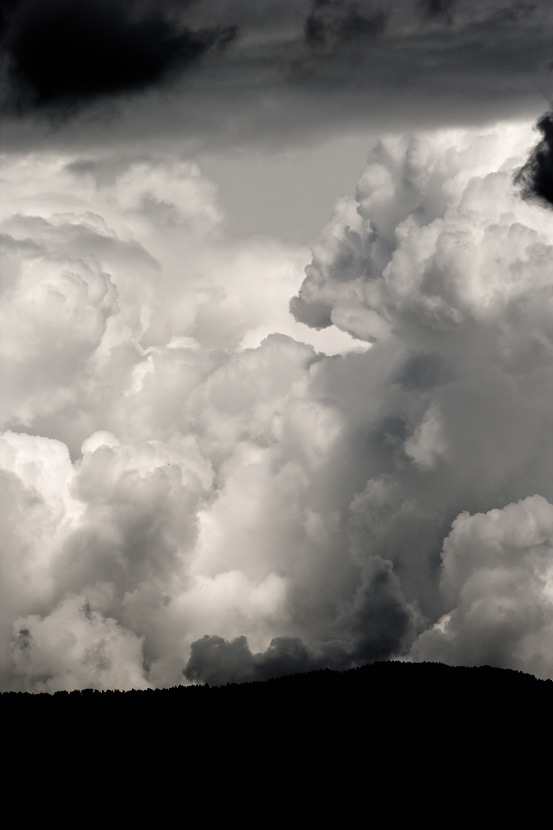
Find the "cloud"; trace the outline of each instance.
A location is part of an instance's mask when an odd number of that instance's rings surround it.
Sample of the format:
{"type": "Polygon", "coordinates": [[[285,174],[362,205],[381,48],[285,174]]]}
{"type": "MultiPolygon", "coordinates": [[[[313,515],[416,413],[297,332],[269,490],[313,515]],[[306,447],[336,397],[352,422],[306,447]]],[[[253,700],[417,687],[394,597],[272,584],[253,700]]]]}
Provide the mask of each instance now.
{"type": "Polygon", "coordinates": [[[512,180],[533,144],[529,126],[502,123],[486,130],[452,130],[383,139],[372,148],[354,194],[340,199],[304,273],[306,250],[265,238],[229,240],[215,190],[192,162],[160,153],[6,157],[1,171],[6,194],[0,227],[5,266],[1,309],[10,338],[4,346],[4,368],[11,371],[2,423],[3,567],[10,575],[3,592],[2,688],[44,690],[116,684],[122,688],[256,679],[323,666],[341,668],[389,658],[486,661],[552,676],[545,649],[550,627],[550,577],[545,532],[552,500],[550,271],[553,237],[547,211],[521,198],[512,180]],[[316,338],[337,332],[362,344],[364,350],[318,351],[316,338]],[[289,297],[300,289],[292,305],[297,321],[287,314],[289,297]]]}
{"type": "Polygon", "coordinates": [[[543,107],[543,98],[550,95],[550,62],[551,18],[546,0],[525,4],[500,0],[467,0],[461,4],[425,4],[428,13],[414,0],[385,4],[379,0],[270,2],[205,0],[201,3],[110,2],[95,0],[84,7],[70,0],[48,3],[20,0],[6,16],[4,87],[11,101],[3,127],[3,145],[18,151],[22,148],[145,147],[197,151],[279,149],[344,135],[460,124],[488,123],[517,116],[534,117],[543,107]]]}
{"type": "Polygon", "coordinates": [[[221,685],[228,682],[253,682],[308,671],[316,667],[303,644],[298,638],[284,637],[274,638],[265,652],[253,654],[250,650],[246,638],[242,636],[229,641],[217,636],[206,635],[191,645],[191,655],[184,673],[188,680],[205,682],[211,685],[221,685]]]}
{"type": "MultiPolygon", "coordinates": [[[[240,628],[246,608],[259,631],[263,614],[270,621],[282,602],[283,581],[273,570],[252,579],[240,570],[188,571],[197,551],[202,505],[207,509],[225,480],[214,482],[214,469],[237,464],[237,448],[276,441],[280,415],[294,383],[301,385],[306,365],[317,359],[313,348],[282,334],[266,338],[275,325],[301,330],[287,313],[287,299],[300,274],[306,252],[267,239],[239,245],[225,238],[215,190],[193,164],[159,158],[56,158],[48,157],[5,159],[2,171],[6,201],[2,220],[3,286],[0,309],[4,321],[2,427],[3,500],[8,509],[4,566],[16,581],[5,580],[2,675],[24,688],[57,688],[55,675],[46,682],[40,654],[54,646],[36,631],[54,631],[69,617],[57,610],[70,596],[91,604],[98,616],[98,631],[131,632],[138,639],[149,682],[178,682],[189,641],[203,633],[206,609],[219,613],[226,631],[233,613],[240,628]],[[21,628],[37,634],[24,660],[9,648],[10,630],[21,617],[21,628]]],[[[325,419],[313,435],[311,455],[323,447],[325,419]]],[[[67,672],[65,682],[86,682],[67,672]]],[[[288,426],[289,442],[295,441],[295,428],[288,426]]]]}
{"type": "Polygon", "coordinates": [[[391,563],[374,558],[370,561],[352,602],[346,605],[336,623],[337,638],[311,649],[297,637],[284,636],[273,638],[265,651],[252,653],[246,637],[242,635],[230,641],[215,635],[205,635],[191,644],[189,661],[182,673],[188,681],[221,685],[228,682],[252,682],[329,667],[340,669],[388,658],[391,654],[402,653],[413,638],[418,622],[413,608],[406,604],[391,563]]]}
{"type": "Polygon", "coordinates": [[[417,4],[420,9],[422,14],[430,18],[441,17],[451,18],[451,14],[455,10],[456,0],[417,0],[417,4]]]}
{"type": "Polygon", "coordinates": [[[535,199],[546,205],[553,205],[553,113],[547,112],[538,120],[537,127],[543,137],[533,149],[527,161],[517,172],[514,180],[521,188],[521,192],[524,199],[535,199]]]}
{"type": "MultiPolygon", "coordinates": [[[[261,238],[246,244],[227,239],[216,190],[193,163],[162,157],[45,158],[4,159],[3,186],[6,197],[0,242],[3,282],[0,311],[6,336],[0,349],[0,360],[4,380],[1,412],[3,425],[40,431],[58,429],[66,418],[63,435],[76,453],[87,434],[106,427],[116,432],[130,405],[149,408],[152,391],[169,401],[177,374],[189,376],[182,393],[201,376],[207,349],[257,345],[275,329],[301,336],[325,346],[325,338],[313,338],[287,314],[287,301],[300,275],[307,252],[306,248],[261,238]],[[110,390],[118,383],[123,398],[116,402],[110,390]]],[[[341,351],[351,338],[330,336],[326,342],[341,351]]],[[[166,418],[177,417],[177,400],[166,411],[166,418]]]]}
{"type": "Polygon", "coordinates": [[[553,662],[550,645],[553,634],[553,506],[540,496],[532,496],[506,507],[472,515],[461,513],[454,522],[451,532],[444,542],[442,557],[442,587],[452,607],[431,629],[420,636],[412,649],[416,659],[468,665],[489,665],[523,671],[545,678],[553,676],[553,662]]]}
{"type": "Polygon", "coordinates": [[[398,326],[409,336],[407,329],[441,330],[458,328],[461,332],[468,317],[489,317],[503,312],[502,300],[512,300],[526,286],[518,280],[514,262],[509,269],[509,276],[505,281],[500,267],[491,263],[500,236],[505,233],[509,250],[514,252],[518,232],[527,236],[523,256],[531,258],[539,250],[531,246],[531,239],[540,244],[534,223],[545,233],[545,221],[529,217],[513,189],[506,170],[483,173],[494,158],[505,159],[497,164],[509,166],[509,154],[519,152],[524,143],[523,132],[500,130],[474,139],[471,132],[444,132],[435,138],[383,141],[374,148],[359,181],[355,198],[338,202],[333,217],[316,248],[299,295],[290,302],[295,317],[317,327],[333,323],[362,339],[384,339],[391,326],[398,326]],[[494,206],[494,193],[507,201],[494,206]]]}
{"type": "Polygon", "coordinates": [[[383,10],[377,7],[367,9],[368,13],[363,14],[358,11],[358,5],[352,2],[344,4],[335,0],[313,0],[312,6],[304,25],[304,37],[305,43],[311,50],[320,50],[327,53],[335,50],[343,45],[349,47],[357,42],[369,40],[384,31],[387,15],[383,10]]]}
{"type": "MultiPolygon", "coordinates": [[[[108,321],[118,313],[117,291],[109,276],[96,263],[57,253],[53,249],[58,238],[76,230],[75,225],[62,219],[51,223],[20,218],[9,227],[16,234],[35,234],[35,245],[29,245],[25,238],[5,237],[5,254],[11,278],[0,304],[0,311],[5,337],[0,359],[6,386],[2,401],[3,419],[10,416],[24,424],[39,413],[46,414],[74,401],[72,391],[98,348],[107,329],[108,321]],[[42,248],[38,242],[40,232],[51,237],[52,247],[42,248]]],[[[94,231],[90,228],[89,237],[94,238],[94,231]]]]}
{"type": "Polygon", "coordinates": [[[23,691],[49,692],[92,688],[101,690],[118,689],[122,690],[143,689],[150,687],[143,675],[142,641],[131,632],[119,626],[114,619],[101,617],[91,606],[87,599],[81,596],[66,598],[48,617],[30,616],[16,620],[15,627],[17,634],[13,641],[12,654],[15,674],[23,678],[23,691]]]}
{"type": "Polygon", "coordinates": [[[212,49],[226,46],[236,36],[236,29],[210,27],[194,31],[183,25],[180,16],[175,16],[176,5],[172,3],[111,2],[98,0],[81,4],[72,0],[56,0],[47,4],[31,0],[21,0],[10,4],[4,15],[3,43],[11,103],[18,112],[35,111],[65,114],[94,102],[142,92],[164,84],[184,70],[195,64],[212,49]]]}

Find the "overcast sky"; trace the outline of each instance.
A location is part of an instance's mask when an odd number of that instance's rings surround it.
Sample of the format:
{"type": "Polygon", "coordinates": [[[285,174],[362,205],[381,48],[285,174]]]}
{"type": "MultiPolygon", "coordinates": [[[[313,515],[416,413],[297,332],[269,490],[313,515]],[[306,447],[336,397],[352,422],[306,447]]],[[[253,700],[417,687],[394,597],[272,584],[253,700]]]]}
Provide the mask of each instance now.
{"type": "Polygon", "coordinates": [[[155,688],[183,683],[257,679],[324,666],[344,668],[382,659],[437,660],[453,664],[489,664],[553,678],[553,401],[551,315],[553,221],[552,14],[548,1],[470,0],[278,0],[6,0],[0,12],[2,121],[0,231],[2,564],[0,664],[3,690],[49,691],[84,688],[155,688]]]}

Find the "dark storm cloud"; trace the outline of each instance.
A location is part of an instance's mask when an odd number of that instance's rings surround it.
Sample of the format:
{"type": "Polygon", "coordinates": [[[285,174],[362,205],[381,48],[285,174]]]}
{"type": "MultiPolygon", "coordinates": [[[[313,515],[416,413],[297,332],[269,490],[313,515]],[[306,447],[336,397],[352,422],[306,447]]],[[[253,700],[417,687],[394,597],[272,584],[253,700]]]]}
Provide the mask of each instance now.
{"type": "Polygon", "coordinates": [[[191,656],[183,673],[188,681],[206,682],[212,685],[220,685],[230,682],[247,682],[264,680],[311,670],[320,666],[309,653],[300,639],[293,637],[278,637],[273,639],[265,652],[252,654],[246,636],[240,636],[230,641],[218,636],[206,635],[191,645],[191,656]]]}
{"type": "Polygon", "coordinates": [[[441,357],[437,354],[418,353],[409,358],[398,374],[397,380],[406,390],[419,390],[430,389],[437,385],[445,382],[449,379],[447,369],[441,357]]]}
{"type": "Polygon", "coordinates": [[[30,648],[32,641],[32,637],[30,631],[25,628],[21,628],[18,633],[16,643],[17,641],[17,647],[24,650],[30,648]]]}
{"type": "Polygon", "coordinates": [[[353,645],[352,651],[348,656],[348,664],[374,662],[402,652],[413,637],[415,627],[412,609],[407,605],[391,562],[374,557],[367,564],[350,611],[345,614],[344,627],[353,645]]]}
{"type": "Polygon", "coordinates": [[[538,120],[537,127],[543,137],[532,151],[528,160],[515,176],[515,182],[521,186],[522,197],[528,200],[536,199],[548,205],[553,207],[553,112],[547,112],[538,120]]]}
{"type": "Polygon", "coordinates": [[[313,0],[312,7],[306,19],[304,26],[304,37],[306,45],[312,49],[325,51],[334,49],[343,44],[369,39],[381,33],[386,25],[387,15],[383,10],[375,8],[364,14],[359,12],[357,3],[352,2],[344,3],[339,0],[313,0]]]}
{"type": "Polygon", "coordinates": [[[511,23],[520,21],[525,18],[527,18],[539,9],[539,4],[535,2],[520,2],[505,7],[501,7],[497,9],[492,19],[497,22],[505,21],[511,23]]]}
{"type": "Polygon", "coordinates": [[[252,653],[246,636],[239,636],[230,641],[216,635],[206,635],[191,644],[190,658],[182,674],[191,682],[205,682],[216,685],[232,682],[252,682],[328,667],[340,669],[388,658],[404,650],[414,636],[415,626],[413,610],[405,601],[391,563],[376,557],[368,562],[352,601],[344,607],[336,626],[336,637],[328,640],[315,651],[309,648],[297,637],[283,636],[274,638],[264,652],[252,653]]]}
{"type": "Polygon", "coordinates": [[[453,11],[456,5],[456,0],[417,0],[417,3],[423,15],[429,17],[443,17],[450,18],[453,11]]]}
{"type": "Polygon", "coordinates": [[[281,145],[354,130],[398,130],[447,124],[476,123],[515,116],[534,117],[543,107],[543,98],[549,96],[552,22],[547,0],[528,4],[490,0],[424,4],[411,0],[386,5],[378,0],[339,3],[335,0],[299,0],[295,2],[208,0],[180,4],[166,0],[163,4],[136,0],[129,4],[97,0],[84,4],[62,0],[42,4],[35,0],[12,0],[4,42],[5,70],[11,79],[11,102],[20,108],[4,121],[4,146],[23,147],[45,142],[73,146],[137,142],[188,142],[193,153],[196,147],[281,145]],[[64,120],[63,130],[52,134],[37,116],[54,105],[77,117],[64,120]],[[91,102],[103,119],[83,119],[81,105],[91,102]],[[171,93],[160,96],[141,94],[160,88],[171,93]]]}
{"type": "Polygon", "coordinates": [[[183,25],[172,2],[156,5],[135,0],[131,2],[92,0],[82,3],[77,0],[52,0],[46,3],[35,0],[11,0],[3,14],[2,46],[5,54],[5,70],[8,82],[8,102],[18,112],[74,109],[96,101],[141,92],[166,82],[183,70],[197,63],[210,49],[227,45],[236,36],[236,29],[207,27],[193,31],[183,25]]]}

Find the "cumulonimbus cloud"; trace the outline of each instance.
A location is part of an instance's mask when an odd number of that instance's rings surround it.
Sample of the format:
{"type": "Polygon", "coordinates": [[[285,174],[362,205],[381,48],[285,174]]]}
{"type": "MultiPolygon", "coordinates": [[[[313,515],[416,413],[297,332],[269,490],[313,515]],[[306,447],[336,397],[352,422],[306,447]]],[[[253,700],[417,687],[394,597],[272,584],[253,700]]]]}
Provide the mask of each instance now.
{"type": "Polygon", "coordinates": [[[186,682],[250,680],[322,666],[343,667],[390,658],[492,663],[552,678],[553,665],[546,647],[551,629],[551,407],[550,266],[553,243],[549,210],[521,198],[512,178],[527,157],[533,136],[528,127],[505,124],[486,130],[450,131],[383,140],[372,150],[354,195],[338,201],[301,283],[301,252],[268,240],[237,243],[227,239],[215,192],[193,164],[157,158],[6,159],[2,177],[14,196],[2,218],[2,315],[9,332],[1,356],[9,379],[2,414],[3,574],[2,680],[4,689],[146,688],[186,682]],[[365,345],[364,350],[329,356],[303,341],[279,310],[298,289],[291,310],[315,332],[341,329],[365,345]]]}

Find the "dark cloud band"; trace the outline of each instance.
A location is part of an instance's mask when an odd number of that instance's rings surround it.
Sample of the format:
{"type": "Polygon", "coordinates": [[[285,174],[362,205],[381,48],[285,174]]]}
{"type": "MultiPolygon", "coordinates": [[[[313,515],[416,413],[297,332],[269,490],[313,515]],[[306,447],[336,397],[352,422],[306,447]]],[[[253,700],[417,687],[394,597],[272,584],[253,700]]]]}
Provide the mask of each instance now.
{"type": "Polygon", "coordinates": [[[70,124],[64,135],[73,145],[83,141],[137,140],[179,137],[210,144],[269,142],[275,144],[351,129],[397,129],[508,118],[517,112],[535,116],[545,87],[550,88],[551,17],[546,0],[530,3],[466,0],[461,4],[444,0],[401,0],[391,5],[379,0],[296,0],[255,2],[154,0],[92,0],[83,4],[75,0],[6,0],[2,16],[0,80],[6,109],[4,144],[18,147],[32,143],[35,128],[43,147],[45,132],[42,122],[45,115],[70,124]],[[80,118],[82,111],[91,106],[103,119],[80,118]],[[149,93],[157,90],[172,93],[157,97],[149,93]]]}
{"type": "Polygon", "coordinates": [[[211,49],[227,45],[236,35],[236,28],[205,28],[193,31],[168,14],[172,6],[99,0],[80,3],[75,0],[55,0],[45,3],[34,0],[12,0],[3,17],[3,39],[10,105],[18,111],[72,110],[103,98],[108,99],[144,91],[164,83],[195,64],[211,49]]]}

